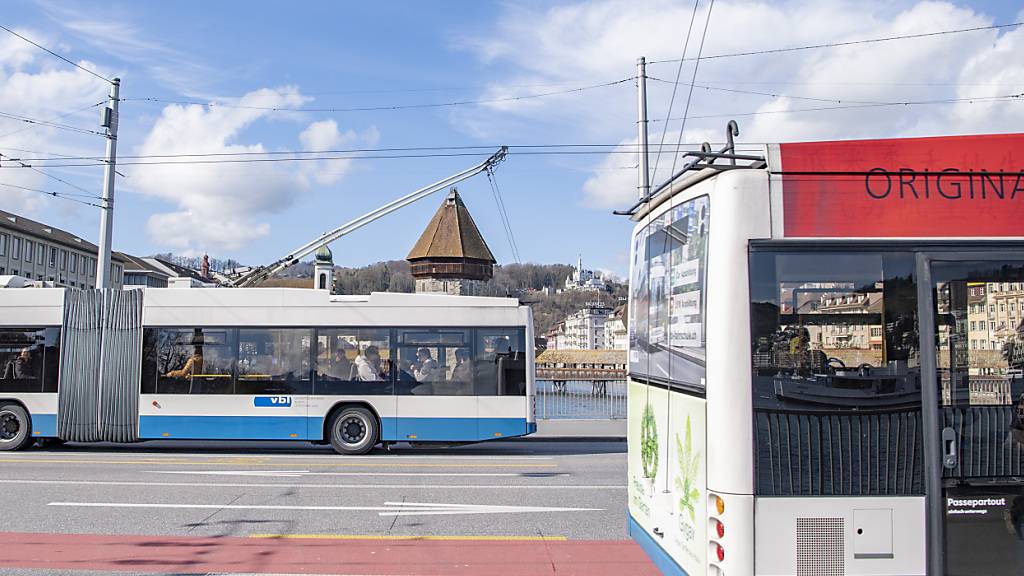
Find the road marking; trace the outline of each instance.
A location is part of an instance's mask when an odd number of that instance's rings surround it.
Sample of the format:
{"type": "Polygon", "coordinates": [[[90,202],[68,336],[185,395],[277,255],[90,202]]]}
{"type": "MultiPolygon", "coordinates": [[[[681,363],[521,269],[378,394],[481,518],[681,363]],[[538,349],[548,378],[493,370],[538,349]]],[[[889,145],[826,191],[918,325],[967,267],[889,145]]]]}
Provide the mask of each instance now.
{"type": "Polygon", "coordinates": [[[438,484],[330,484],[308,483],[243,483],[159,482],[60,480],[34,479],[19,480],[15,479],[0,479],[0,484],[53,485],[166,487],[248,488],[304,488],[327,489],[563,489],[586,490],[626,490],[626,485],[600,485],[506,484],[474,485],[438,484]]]}
{"type": "MultiPolygon", "coordinates": [[[[306,467],[351,468],[380,468],[387,467],[398,468],[402,467],[411,468],[555,468],[558,464],[508,463],[490,463],[484,464],[456,463],[361,463],[353,462],[349,463],[340,462],[336,463],[302,463],[306,467]]],[[[226,465],[237,466],[239,462],[229,461],[220,462],[214,461],[199,461],[150,459],[144,460],[101,460],[18,458],[0,458],[0,462],[15,463],[74,464],[137,465],[198,465],[202,466],[217,465],[226,465]]],[[[260,463],[259,466],[276,467],[293,467],[295,463],[260,463]]]]}
{"type": "MultiPolygon", "coordinates": [[[[152,459],[191,458],[250,460],[258,459],[263,461],[273,459],[346,460],[411,460],[415,459],[426,460],[502,460],[506,461],[519,460],[554,460],[549,456],[507,455],[417,454],[408,454],[392,452],[373,455],[339,455],[332,452],[328,454],[264,454],[257,456],[242,454],[215,454],[166,452],[162,453],[148,452],[106,452],[91,450],[87,452],[56,452],[52,454],[64,458],[85,458],[101,456],[114,457],[128,457],[134,455],[152,459]]],[[[18,454],[10,457],[18,458],[18,454]]]]}
{"type": "Polygon", "coordinates": [[[381,517],[400,516],[489,514],[525,513],[605,511],[599,508],[586,508],[488,505],[428,503],[385,502],[383,506],[320,506],[298,505],[243,505],[221,504],[185,504],[106,502],[50,502],[47,506],[64,507],[154,509],[223,510],[328,511],[360,511],[377,512],[381,517]]]}
{"type": "Polygon", "coordinates": [[[332,540],[429,540],[452,541],[568,541],[567,536],[505,536],[483,535],[476,536],[468,535],[355,535],[333,534],[250,534],[248,538],[259,539],[309,539],[332,540]]]}
{"type": "MultiPolygon", "coordinates": [[[[393,472],[327,472],[241,470],[237,471],[147,471],[147,473],[173,475],[186,475],[190,476],[199,475],[225,476],[268,477],[303,477],[307,476],[320,477],[475,477],[522,477],[523,473],[508,472],[496,473],[479,473],[475,472],[453,473],[409,472],[405,473],[393,472]]],[[[534,478],[559,477],[568,477],[570,473],[560,472],[544,473],[535,473],[534,478]]]]}

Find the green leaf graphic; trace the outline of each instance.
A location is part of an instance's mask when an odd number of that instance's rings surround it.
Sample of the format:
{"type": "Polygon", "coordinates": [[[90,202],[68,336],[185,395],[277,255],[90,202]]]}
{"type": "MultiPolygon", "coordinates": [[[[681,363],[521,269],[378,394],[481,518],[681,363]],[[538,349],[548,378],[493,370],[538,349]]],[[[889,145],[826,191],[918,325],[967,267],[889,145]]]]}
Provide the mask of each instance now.
{"type": "Polygon", "coordinates": [[[657,473],[658,465],[658,439],[657,428],[654,413],[652,406],[648,403],[645,407],[641,421],[641,453],[642,465],[645,478],[655,478],[657,473]]]}
{"type": "Polygon", "coordinates": [[[679,510],[688,512],[692,522],[696,520],[696,513],[695,506],[700,496],[700,492],[696,485],[701,456],[699,452],[694,452],[692,444],[691,425],[691,417],[687,416],[685,431],[685,436],[682,440],[677,432],[675,440],[677,445],[677,463],[679,470],[675,484],[680,495],[679,502],[679,510]]]}

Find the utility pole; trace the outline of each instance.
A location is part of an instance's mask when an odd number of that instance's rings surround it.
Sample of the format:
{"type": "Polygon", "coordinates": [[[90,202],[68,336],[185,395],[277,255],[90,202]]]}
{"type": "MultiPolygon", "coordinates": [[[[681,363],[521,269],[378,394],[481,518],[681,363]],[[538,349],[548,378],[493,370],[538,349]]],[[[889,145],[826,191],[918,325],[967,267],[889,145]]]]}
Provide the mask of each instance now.
{"type": "Polygon", "coordinates": [[[107,139],[105,177],[101,203],[101,213],[99,243],[99,251],[97,259],[96,288],[106,289],[111,287],[111,262],[113,202],[115,179],[117,134],[119,118],[118,111],[120,78],[113,78],[108,103],[104,110],[102,126],[106,129],[105,134],[107,139]]]}
{"type": "Polygon", "coordinates": [[[648,130],[646,84],[646,62],[644,57],[640,57],[637,61],[638,103],[638,177],[638,190],[640,199],[646,198],[650,192],[650,187],[648,163],[648,130]]]}

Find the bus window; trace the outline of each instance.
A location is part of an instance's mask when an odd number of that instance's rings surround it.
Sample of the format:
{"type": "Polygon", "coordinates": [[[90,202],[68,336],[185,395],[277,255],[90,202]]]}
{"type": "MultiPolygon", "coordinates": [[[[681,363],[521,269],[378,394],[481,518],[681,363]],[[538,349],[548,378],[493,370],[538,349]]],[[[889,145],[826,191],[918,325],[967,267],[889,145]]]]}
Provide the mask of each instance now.
{"type": "Polygon", "coordinates": [[[152,352],[155,356],[155,362],[150,360],[149,365],[156,364],[156,390],[152,393],[163,394],[231,394],[234,390],[233,379],[237,347],[235,343],[236,331],[232,329],[197,328],[193,329],[162,328],[146,330],[155,341],[152,352]]]}
{"type": "Polygon", "coordinates": [[[318,395],[392,395],[390,329],[317,329],[316,378],[314,393],[318,395]]]}
{"type": "Polygon", "coordinates": [[[640,229],[634,238],[631,288],[630,337],[630,374],[636,377],[657,379],[703,390],[705,371],[705,332],[704,319],[706,290],[709,201],[706,195],[686,201],[651,219],[646,227],[640,229]]]}
{"type": "Polygon", "coordinates": [[[57,392],[57,364],[59,349],[59,328],[47,328],[43,329],[0,329],[0,392],[57,392]]]}
{"type": "Polygon", "coordinates": [[[630,286],[631,287],[629,320],[629,368],[631,373],[639,375],[648,373],[648,333],[649,279],[647,271],[647,243],[648,227],[639,229],[633,240],[633,257],[630,286]]]}
{"type": "Polygon", "coordinates": [[[474,362],[474,390],[476,395],[487,396],[493,395],[512,396],[522,396],[526,394],[526,379],[525,334],[522,329],[504,328],[477,328],[475,340],[476,355],[474,362]]]}
{"type": "Polygon", "coordinates": [[[751,254],[751,315],[753,390],[758,494],[765,495],[816,495],[920,494],[923,490],[921,472],[920,379],[913,256],[900,253],[755,252],[751,254]],[[860,450],[861,444],[873,447],[870,451],[860,450]]]}
{"type": "Polygon", "coordinates": [[[310,361],[310,349],[312,337],[312,329],[265,329],[240,329],[238,333],[238,377],[235,389],[235,394],[309,394],[312,389],[310,361]]]}
{"type": "Polygon", "coordinates": [[[470,340],[468,331],[464,330],[418,328],[399,331],[397,378],[397,393],[401,395],[430,395],[465,396],[474,395],[472,367],[470,360],[470,340]]]}

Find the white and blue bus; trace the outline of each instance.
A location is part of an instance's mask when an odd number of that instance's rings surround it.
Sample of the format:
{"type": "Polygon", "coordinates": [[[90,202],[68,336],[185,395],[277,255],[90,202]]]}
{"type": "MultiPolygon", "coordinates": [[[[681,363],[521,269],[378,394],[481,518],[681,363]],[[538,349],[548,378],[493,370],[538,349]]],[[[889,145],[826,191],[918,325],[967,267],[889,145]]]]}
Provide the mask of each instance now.
{"type": "Polygon", "coordinates": [[[534,432],[534,354],[531,310],[514,299],[386,293],[341,297],[319,290],[260,288],[247,289],[175,288],[103,292],[52,288],[0,289],[0,450],[22,449],[38,439],[123,442],[158,439],[285,440],[329,443],[341,454],[363,454],[382,442],[462,443],[526,435],[534,432]]]}
{"type": "Polygon", "coordinates": [[[688,154],[694,161],[627,212],[633,220],[629,324],[629,530],[665,574],[701,576],[1024,574],[1024,134],[990,135],[781,144],[688,154]]]}

